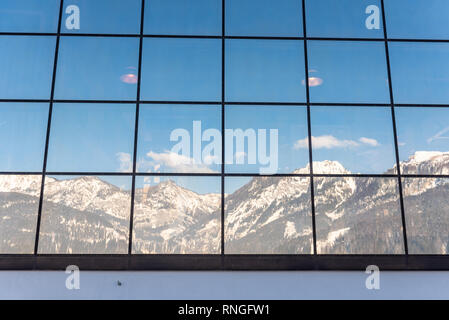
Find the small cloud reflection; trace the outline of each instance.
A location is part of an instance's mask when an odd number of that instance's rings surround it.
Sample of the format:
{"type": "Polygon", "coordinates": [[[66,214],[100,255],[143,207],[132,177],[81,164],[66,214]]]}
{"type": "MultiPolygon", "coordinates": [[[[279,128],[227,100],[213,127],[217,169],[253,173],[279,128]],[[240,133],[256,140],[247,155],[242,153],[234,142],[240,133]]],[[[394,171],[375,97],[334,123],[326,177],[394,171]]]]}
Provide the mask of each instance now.
{"type": "Polygon", "coordinates": [[[137,69],[134,67],[129,67],[127,68],[126,69],[126,73],[121,76],[120,79],[123,82],[129,84],[136,84],[138,80],[137,78],[136,71],[137,69]]]}
{"type": "MultiPolygon", "coordinates": [[[[318,77],[309,77],[309,87],[314,87],[319,86],[323,83],[323,79],[318,77]]],[[[302,85],[305,85],[305,80],[302,80],[302,85]]]]}

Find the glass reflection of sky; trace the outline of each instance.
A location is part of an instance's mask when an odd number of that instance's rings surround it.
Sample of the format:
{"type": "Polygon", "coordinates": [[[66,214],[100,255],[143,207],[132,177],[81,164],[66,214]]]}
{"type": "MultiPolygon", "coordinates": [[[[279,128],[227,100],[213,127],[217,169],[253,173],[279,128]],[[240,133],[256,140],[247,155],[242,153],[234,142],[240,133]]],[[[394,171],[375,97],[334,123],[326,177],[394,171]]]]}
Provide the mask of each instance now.
{"type": "Polygon", "coordinates": [[[0,98],[5,99],[50,99],[51,86],[55,47],[56,42],[54,37],[35,36],[0,36],[0,98]]]}
{"type": "Polygon", "coordinates": [[[310,76],[316,76],[323,79],[322,85],[311,87],[310,92],[311,102],[363,103],[390,103],[389,95],[384,42],[322,41],[308,41],[308,48],[310,76]]]}
{"type": "Polygon", "coordinates": [[[392,75],[392,79],[395,103],[412,104],[418,104],[422,103],[431,104],[444,104],[449,103],[449,43],[400,43],[389,43],[392,75]]]}
{"type": "MultiPolygon", "coordinates": [[[[312,127],[312,135],[313,161],[331,160],[340,162],[344,168],[354,173],[381,174],[395,166],[395,154],[391,110],[387,107],[318,107],[314,106],[311,113],[312,127]]],[[[314,169],[314,173],[333,173],[331,172],[318,172],[314,169]]]]}
{"type": "Polygon", "coordinates": [[[139,51],[139,39],[135,38],[77,37],[62,37],[60,42],[58,66],[57,70],[55,96],[56,99],[126,100],[135,100],[137,95],[137,87],[136,83],[129,83],[122,81],[122,76],[137,71],[139,51]]]}
{"type": "Polygon", "coordinates": [[[417,151],[438,151],[445,152],[449,151],[449,108],[438,108],[426,107],[420,108],[414,107],[396,108],[396,120],[399,148],[400,161],[405,161],[417,151]]]}
{"type": "Polygon", "coordinates": [[[64,0],[64,9],[71,5],[75,5],[79,7],[80,11],[80,30],[73,29],[69,30],[65,27],[65,19],[70,16],[64,12],[63,19],[63,23],[61,27],[61,32],[75,33],[128,34],[140,34],[141,0],[91,0],[64,0]]]}
{"type": "Polygon", "coordinates": [[[226,43],[226,101],[249,101],[280,102],[305,102],[305,87],[302,81],[305,79],[304,72],[304,56],[303,41],[281,40],[237,40],[228,40],[226,43]]]}
{"type": "Polygon", "coordinates": [[[55,104],[53,109],[51,134],[49,144],[47,172],[132,172],[132,159],[134,139],[135,105],[129,104],[55,104]]]}
{"type": "Polygon", "coordinates": [[[0,103],[0,171],[19,171],[38,172],[42,170],[48,114],[48,104],[42,103],[0,103]]]}
{"type": "Polygon", "coordinates": [[[381,5],[379,0],[324,0],[306,0],[306,6],[307,36],[312,37],[331,37],[364,38],[384,38],[381,13],[380,14],[380,29],[368,29],[365,24],[366,19],[371,15],[366,13],[366,8],[371,5],[375,5],[380,9],[381,5]]]}
{"type": "Polygon", "coordinates": [[[1,0],[0,11],[0,32],[20,32],[43,33],[53,33],[57,32],[58,17],[60,4],[60,0],[1,0]]]}

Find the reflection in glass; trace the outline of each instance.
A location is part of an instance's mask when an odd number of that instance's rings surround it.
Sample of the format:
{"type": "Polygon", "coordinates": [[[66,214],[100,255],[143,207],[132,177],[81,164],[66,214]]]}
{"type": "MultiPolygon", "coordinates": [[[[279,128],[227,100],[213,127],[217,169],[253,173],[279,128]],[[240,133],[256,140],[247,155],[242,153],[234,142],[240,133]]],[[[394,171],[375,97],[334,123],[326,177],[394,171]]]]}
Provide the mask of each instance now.
{"type": "Polygon", "coordinates": [[[268,177],[234,178],[226,178],[225,223],[225,254],[311,254],[313,250],[313,237],[311,211],[310,184],[310,179],[305,177],[268,177]]]}
{"type": "Polygon", "coordinates": [[[301,1],[291,0],[226,0],[226,34],[234,36],[294,36],[298,37],[303,35],[302,8],[301,1]]]}
{"type": "Polygon", "coordinates": [[[244,102],[248,101],[271,102],[305,102],[304,67],[304,54],[303,41],[283,40],[248,40],[234,39],[226,41],[226,97],[227,101],[239,101],[244,102]]]}
{"type": "Polygon", "coordinates": [[[41,175],[0,175],[0,254],[32,254],[34,251],[35,238],[41,183],[41,175]]]}
{"type": "Polygon", "coordinates": [[[131,177],[108,177],[86,176],[54,177],[47,176],[45,181],[44,198],[39,243],[39,253],[46,254],[124,254],[128,253],[129,222],[131,199],[131,177]]]}
{"type": "Polygon", "coordinates": [[[410,254],[449,254],[449,202],[447,197],[449,190],[449,179],[445,178],[403,178],[404,205],[407,227],[408,246],[410,254]]]}
{"type": "Polygon", "coordinates": [[[89,37],[62,37],[60,42],[59,53],[58,67],[56,79],[55,98],[60,99],[129,100],[135,100],[137,93],[137,81],[126,81],[126,77],[134,76],[137,79],[137,69],[139,50],[139,39],[133,38],[89,37]]]}
{"type": "Polygon", "coordinates": [[[55,37],[33,36],[0,36],[0,99],[50,99],[51,87],[55,48],[55,37]]]}
{"type": "Polygon", "coordinates": [[[352,177],[336,178],[326,177],[324,178],[314,178],[315,194],[315,206],[317,241],[317,254],[404,254],[402,225],[397,178],[372,178],[352,177]]]}
{"type": "MultiPolygon", "coordinates": [[[[313,159],[320,161],[322,165],[314,166],[314,173],[325,174],[342,174],[357,173],[370,174],[395,173],[395,166],[396,162],[391,111],[389,107],[323,107],[313,106],[311,112],[312,136],[313,159]]],[[[306,135],[295,143],[295,148],[307,148],[309,143],[306,135]]]]}
{"type": "Polygon", "coordinates": [[[449,103],[449,92],[447,89],[449,85],[449,61],[447,58],[449,54],[449,43],[436,43],[403,42],[399,43],[390,43],[390,56],[394,97],[396,103],[431,104],[444,104],[449,103]]]}
{"type": "Polygon", "coordinates": [[[0,171],[20,171],[37,172],[42,170],[48,114],[48,104],[0,103],[0,171]]]}
{"type": "Polygon", "coordinates": [[[384,0],[385,4],[386,15],[388,35],[389,38],[413,39],[449,39],[449,20],[447,19],[449,10],[449,2],[446,0],[384,0]]]}
{"type": "Polygon", "coordinates": [[[222,157],[221,138],[221,107],[214,105],[140,105],[140,111],[137,162],[139,172],[188,173],[220,173],[222,157]]]}
{"type": "Polygon", "coordinates": [[[135,105],[121,104],[55,104],[53,109],[51,133],[49,143],[47,172],[132,172],[132,158],[134,142],[135,114],[135,105]]]}
{"type": "Polygon", "coordinates": [[[306,7],[307,35],[310,37],[372,38],[383,38],[382,16],[380,0],[337,0],[306,0],[306,7]],[[377,14],[378,20],[374,20],[369,17],[374,14],[377,14]],[[370,29],[367,27],[367,18],[370,29]],[[367,9],[369,13],[366,13],[367,9]]]}
{"type": "Polygon", "coordinates": [[[63,22],[61,28],[61,32],[74,33],[118,34],[140,34],[141,0],[94,0],[64,0],[64,5],[63,22]],[[66,12],[66,8],[73,5],[77,6],[80,11],[80,29],[68,28],[65,21],[73,15],[73,11],[66,12]]]}
{"type": "Polygon", "coordinates": [[[221,0],[153,0],[145,2],[145,17],[144,34],[185,35],[212,35],[221,36],[222,33],[221,28],[222,23],[221,19],[222,15],[221,10],[221,0]]]}
{"type": "Polygon", "coordinates": [[[311,102],[361,103],[390,103],[384,43],[380,42],[326,41],[308,41],[309,65],[309,77],[318,77],[322,79],[322,84],[310,87],[311,102]]]}
{"type": "Polygon", "coordinates": [[[401,163],[401,174],[449,175],[449,108],[439,108],[425,107],[421,108],[409,107],[396,108],[396,122],[399,146],[399,151],[401,163]]]}
{"type": "Polygon", "coordinates": [[[0,10],[0,32],[17,32],[40,33],[56,33],[58,21],[59,13],[60,0],[19,0],[2,0],[0,10]]]}
{"type": "Polygon", "coordinates": [[[219,254],[221,249],[221,177],[172,177],[137,177],[136,183],[133,236],[133,253],[140,254],[219,254]]]}
{"type": "Polygon", "coordinates": [[[142,69],[142,83],[141,100],[156,100],[161,101],[165,100],[188,101],[221,101],[221,40],[215,39],[175,39],[152,38],[148,39],[144,39],[142,69]]]}
{"type": "Polygon", "coordinates": [[[226,128],[228,133],[225,137],[226,172],[233,173],[275,174],[280,173],[310,173],[307,166],[309,158],[308,146],[301,148],[295,147],[298,140],[307,135],[307,117],[306,108],[299,106],[226,106],[226,128]]]}

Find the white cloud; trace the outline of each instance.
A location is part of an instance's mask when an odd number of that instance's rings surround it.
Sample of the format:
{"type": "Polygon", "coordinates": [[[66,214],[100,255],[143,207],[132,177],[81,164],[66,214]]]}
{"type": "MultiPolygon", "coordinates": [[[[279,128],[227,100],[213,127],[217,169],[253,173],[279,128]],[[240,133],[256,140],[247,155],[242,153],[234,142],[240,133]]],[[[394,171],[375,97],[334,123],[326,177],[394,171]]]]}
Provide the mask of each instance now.
{"type": "Polygon", "coordinates": [[[151,151],[145,155],[147,155],[150,158],[156,163],[154,167],[160,168],[160,166],[164,166],[168,168],[173,169],[178,173],[218,173],[210,168],[204,164],[196,164],[193,158],[186,157],[182,155],[168,151],[166,151],[163,153],[156,153],[151,151]]]}
{"type": "Polygon", "coordinates": [[[428,139],[427,138],[427,143],[429,144],[434,141],[436,140],[449,139],[449,137],[443,136],[443,134],[447,133],[449,130],[449,126],[440,131],[436,134],[428,139]]]}
{"type": "MultiPolygon", "coordinates": [[[[358,147],[362,145],[379,146],[378,141],[370,138],[362,137],[357,141],[351,140],[341,140],[331,135],[325,135],[316,137],[312,136],[312,144],[314,149],[326,149],[341,148],[358,147]]],[[[308,137],[303,139],[299,140],[294,144],[294,149],[299,149],[308,148],[308,137]]]]}
{"type": "Polygon", "coordinates": [[[128,153],[127,153],[120,152],[116,154],[116,156],[119,162],[119,168],[120,172],[132,172],[133,169],[132,168],[133,163],[132,162],[131,155],[128,153]]]}
{"type": "Polygon", "coordinates": [[[363,137],[362,137],[358,140],[363,144],[365,144],[375,147],[380,145],[377,140],[369,138],[363,137]]]}

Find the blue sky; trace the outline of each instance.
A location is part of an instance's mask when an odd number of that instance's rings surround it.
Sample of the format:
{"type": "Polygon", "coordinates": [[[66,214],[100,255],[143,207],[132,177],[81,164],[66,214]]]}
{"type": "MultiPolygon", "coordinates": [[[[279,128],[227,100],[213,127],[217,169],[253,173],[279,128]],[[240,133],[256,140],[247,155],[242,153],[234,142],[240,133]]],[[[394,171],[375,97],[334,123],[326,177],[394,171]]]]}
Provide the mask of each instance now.
{"type": "MultiPolygon", "coordinates": [[[[135,104],[54,104],[47,171],[87,171],[130,172],[134,141],[135,104]]],[[[55,99],[137,100],[139,38],[62,36],[60,43],[55,92],[55,99]]],[[[206,101],[222,102],[222,39],[202,39],[144,38],[143,45],[141,100],[206,101]]],[[[306,102],[303,40],[260,40],[226,39],[225,99],[229,102],[306,102]]],[[[395,164],[390,108],[314,107],[311,112],[314,160],[337,160],[351,172],[382,173],[395,164]]],[[[310,97],[312,102],[367,103],[390,103],[384,42],[308,41],[310,97]]],[[[449,103],[449,43],[389,43],[395,103],[449,103]]],[[[0,99],[50,99],[56,37],[0,36],[0,99]]],[[[203,129],[221,129],[221,105],[149,105],[141,104],[137,158],[141,172],[152,171],[172,172],[181,170],[165,156],[175,143],[169,140],[173,129],[183,128],[192,134],[193,121],[201,121],[203,129]]],[[[0,103],[0,149],[0,171],[41,171],[49,104],[0,103]]],[[[279,154],[278,173],[288,173],[308,163],[306,116],[305,108],[300,106],[226,106],[226,128],[238,129],[279,129],[279,154]]],[[[301,1],[227,0],[227,35],[302,36],[301,1]]],[[[147,0],[145,34],[174,34],[221,35],[221,2],[217,0],[175,0],[171,1],[147,0]]],[[[379,0],[349,1],[307,0],[309,36],[344,37],[382,37],[384,30],[367,30],[364,25],[366,4],[379,4],[379,0]]],[[[449,10],[449,2],[442,0],[418,1],[385,0],[389,35],[397,37],[448,38],[447,20],[441,12],[449,10]],[[416,11],[428,18],[418,19],[416,11]],[[425,8],[440,8],[430,12],[425,8]]],[[[445,109],[427,109],[397,108],[397,116],[400,156],[403,161],[417,150],[447,150],[445,135],[447,114],[445,109]]],[[[81,27],[80,33],[138,33],[140,29],[140,0],[124,1],[65,0],[64,5],[75,4],[82,10],[81,27]]],[[[19,6],[17,1],[3,1],[0,10],[0,31],[37,32],[55,32],[59,0],[43,1],[23,0],[19,6]]],[[[258,173],[260,165],[226,165],[227,172],[258,173]]],[[[196,172],[220,172],[220,165],[206,165],[190,169],[196,172]]],[[[191,183],[203,193],[208,183],[191,183]]]]}

